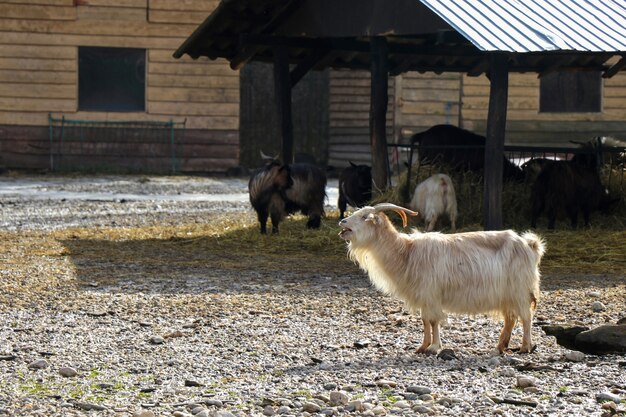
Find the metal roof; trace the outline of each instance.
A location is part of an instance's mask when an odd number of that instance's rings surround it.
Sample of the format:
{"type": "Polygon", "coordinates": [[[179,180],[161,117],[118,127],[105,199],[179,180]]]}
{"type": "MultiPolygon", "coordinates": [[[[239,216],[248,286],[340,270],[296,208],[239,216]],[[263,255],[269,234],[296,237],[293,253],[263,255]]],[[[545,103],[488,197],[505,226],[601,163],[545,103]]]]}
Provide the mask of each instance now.
{"type": "Polygon", "coordinates": [[[604,76],[609,77],[626,68],[626,0],[393,0],[393,8],[389,6],[389,0],[221,0],[218,6],[175,52],[174,57],[178,58],[185,54],[193,57],[226,58],[234,70],[251,60],[273,62],[275,46],[287,46],[289,62],[305,69],[341,68],[369,70],[371,64],[370,39],[375,36],[384,36],[388,43],[389,72],[393,75],[408,71],[465,72],[471,75],[479,75],[489,70],[489,57],[493,51],[507,54],[509,71],[547,73],[558,70],[579,70],[604,71],[604,76]],[[622,55],[621,61],[610,61],[616,55],[622,55]]]}
{"type": "Polygon", "coordinates": [[[419,0],[471,42],[474,46],[483,51],[505,51],[522,53],[560,50],[569,51],[612,52],[626,51],[626,2],[621,0],[458,0],[419,0]]]}

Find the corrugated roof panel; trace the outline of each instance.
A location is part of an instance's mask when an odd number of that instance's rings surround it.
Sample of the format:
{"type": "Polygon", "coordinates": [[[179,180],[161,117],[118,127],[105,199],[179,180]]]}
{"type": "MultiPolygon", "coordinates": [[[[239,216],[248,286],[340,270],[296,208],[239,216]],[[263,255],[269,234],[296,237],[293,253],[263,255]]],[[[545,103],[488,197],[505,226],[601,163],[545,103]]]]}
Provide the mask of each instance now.
{"type": "Polygon", "coordinates": [[[626,2],[621,0],[426,0],[419,0],[464,36],[478,48],[485,51],[538,52],[544,51],[561,50],[600,52],[613,52],[626,51],[626,2]]]}

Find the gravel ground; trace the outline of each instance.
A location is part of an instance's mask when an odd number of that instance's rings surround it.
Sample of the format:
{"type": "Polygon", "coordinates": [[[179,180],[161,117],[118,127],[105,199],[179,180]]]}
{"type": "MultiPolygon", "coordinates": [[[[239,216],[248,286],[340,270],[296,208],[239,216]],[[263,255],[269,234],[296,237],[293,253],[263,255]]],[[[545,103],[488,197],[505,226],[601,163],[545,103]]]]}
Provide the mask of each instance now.
{"type": "MultiPolygon", "coordinates": [[[[419,318],[405,313],[400,303],[375,291],[361,272],[341,276],[324,270],[314,274],[263,273],[247,269],[234,273],[199,266],[175,281],[166,279],[168,271],[155,271],[153,279],[135,279],[132,273],[111,282],[90,281],[86,271],[68,257],[34,256],[22,270],[9,262],[9,255],[0,254],[1,278],[5,284],[17,275],[36,289],[28,302],[13,303],[7,293],[0,304],[0,415],[57,416],[99,415],[106,416],[254,416],[413,415],[592,416],[625,414],[626,382],[625,358],[621,355],[591,356],[564,349],[539,328],[542,323],[575,323],[591,327],[616,321],[625,315],[625,276],[545,276],[532,334],[538,350],[531,354],[493,352],[502,323],[484,316],[451,316],[442,331],[447,354],[436,357],[415,354],[423,333],[419,318]],[[38,282],[40,270],[56,270],[53,282],[38,282]]],[[[239,179],[180,177],[19,177],[0,177],[0,231],[11,237],[34,230],[52,231],[74,226],[103,226],[172,225],[207,221],[211,216],[235,213],[253,216],[247,200],[247,181],[239,179]]],[[[520,328],[515,327],[513,346],[521,342],[520,328]]],[[[336,188],[329,188],[330,200],[334,205],[336,188]]]]}

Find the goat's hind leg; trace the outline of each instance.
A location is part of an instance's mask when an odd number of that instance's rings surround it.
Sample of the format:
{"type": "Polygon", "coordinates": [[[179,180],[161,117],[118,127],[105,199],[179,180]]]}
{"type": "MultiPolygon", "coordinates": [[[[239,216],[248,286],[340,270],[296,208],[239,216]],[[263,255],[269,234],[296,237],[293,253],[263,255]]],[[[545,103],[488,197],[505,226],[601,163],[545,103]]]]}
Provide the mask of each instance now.
{"type": "Polygon", "coordinates": [[[529,311],[521,317],[521,319],[523,330],[522,343],[520,349],[520,353],[530,353],[533,351],[531,331],[532,312],[529,307],[529,311]]]}
{"type": "Polygon", "coordinates": [[[498,352],[502,353],[508,348],[510,341],[512,331],[516,323],[516,318],[509,314],[505,314],[504,319],[504,326],[500,335],[499,342],[497,346],[498,352]]]}

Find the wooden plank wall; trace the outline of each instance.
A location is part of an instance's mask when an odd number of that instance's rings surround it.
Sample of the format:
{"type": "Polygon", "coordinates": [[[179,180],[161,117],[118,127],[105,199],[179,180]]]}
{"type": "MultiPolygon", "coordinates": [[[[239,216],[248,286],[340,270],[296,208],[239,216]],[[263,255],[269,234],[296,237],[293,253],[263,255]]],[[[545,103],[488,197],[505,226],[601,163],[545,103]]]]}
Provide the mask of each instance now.
{"type": "Polygon", "coordinates": [[[432,126],[439,124],[459,124],[460,86],[460,75],[456,73],[445,73],[441,74],[409,72],[396,77],[396,90],[401,98],[396,103],[396,113],[395,122],[399,128],[399,136],[395,139],[400,142],[405,142],[415,133],[425,130],[432,126]]]}
{"type": "MultiPolygon", "coordinates": [[[[330,93],[329,116],[329,156],[328,165],[340,169],[349,165],[348,160],[357,163],[371,164],[371,153],[369,127],[370,97],[370,72],[364,71],[331,70],[329,84],[330,93]]],[[[389,98],[387,117],[387,134],[388,142],[391,142],[394,135],[393,125],[394,80],[390,77],[388,90],[389,98]]]]}
{"type": "MultiPolygon", "coordinates": [[[[626,139],[626,72],[604,80],[603,95],[603,111],[599,113],[539,113],[539,80],[536,74],[510,74],[506,140],[507,144],[520,145],[570,146],[569,140],[588,140],[596,136],[610,135],[626,139]]],[[[490,86],[487,77],[470,77],[463,75],[462,110],[462,126],[481,134],[485,135],[490,86]]]]}
{"type": "Polygon", "coordinates": [[[186,56],[178,60],[171,57],[174,51],[217,5],[217,0],[82,0],[77,7],[74,0],[4,0],[0,5],[0,128],[4,134],[0,138],[0,165],[42,168],[47,160],[48,114],[86,120],[119,120],[186,121],[185,139],[190,146],[183,146],[183,169],[189,171],[221,171],[238,164],[239,92],[239,73],[230,69],[226,61],[194,60],[186,56]],[[78,81],[77,46],[95,46],[147,48],[146,112],[86,112],[77,110],[78,81]]]}

